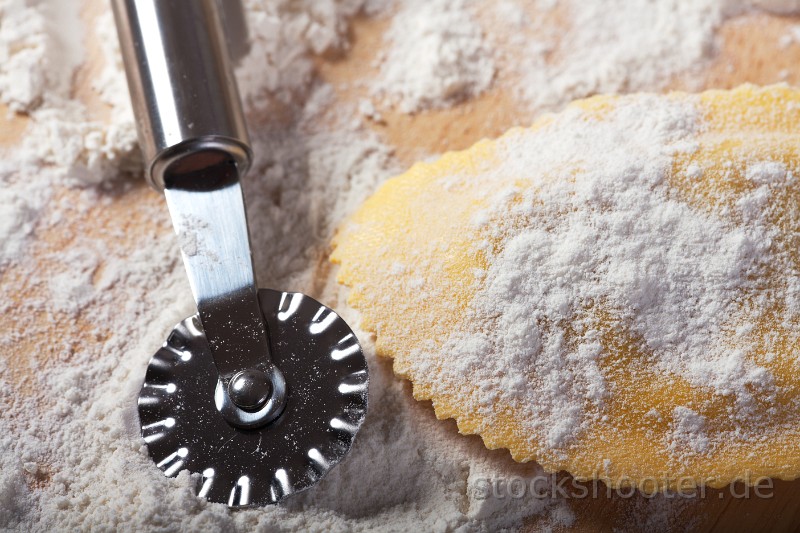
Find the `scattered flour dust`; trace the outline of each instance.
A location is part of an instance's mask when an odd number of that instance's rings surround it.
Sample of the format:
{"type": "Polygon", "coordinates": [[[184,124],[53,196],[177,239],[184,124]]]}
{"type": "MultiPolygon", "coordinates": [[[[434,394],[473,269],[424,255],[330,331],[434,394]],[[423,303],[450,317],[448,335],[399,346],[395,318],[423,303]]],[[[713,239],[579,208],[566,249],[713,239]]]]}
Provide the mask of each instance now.
{"type": "MultiPolygon", "coordinates": [[[[566,501],[480,498],[473,489],[483,479],[529,478],[541,473],[536,465],[516,465],[502,451],[488,452],[478,440],[458,436],[452,424],[435,420],[429,406],[412,401],[407,385],[394,378],[387,363],[376,360],[367,336],[362,334],[371,370],[371,411],[350,455],[318,487],[279,506],[235,513],[193,497],[193,480],[185,473],[168,480],[153,466],[138,436],[134,401],[150,354],[162,343],[170,327],[192,312],[191,296],[163,202],[136,207],[143,220],[156,221],[134,236],[127,225],[96,229],[95,235],[60,234],[71,243],[66,251],[54,249],[43,236],[58,234],[65,221],[85,220],[90,209],[122,198],[131,187],[120,175],[141,170],[134,126],[111,17],[106,6],[97,19],[87,23],[79,3],[44,0],[0,0],[0,104],[28,118],[27,130],[14,149],[0,149],[0,284],[5,295],[26,286],[24,301],[0,301],[0,311],[13,326],[0,334],[0,528],[35,530],[257,530],[364,531],[380,527],[396,530],[492,530],[519,525],[524,516],[537,515],[545,526],[569,524],[573,519],[566,501]],[[72,83],[93,46],[99,46],[102,62],[91,87],[109,109],[107,120],[89,119],[85,104],[74,97],[72,83]]],[[[358,320],[323,267],[334,228],[397,168],[389,147],[360,123],[360,116],[377,116],[373,105],[332,122],[319,119],[333,103],[333,91],[315,78],[315,55],[347,51],[350,18],[359,13],[394,16],[372,95],[412,113],[445,106],[480,94],[501,80],[520,78],[517,90],[538,109],[598,90],[659,89],[676,72],[702,64],[713,54],[714,30],[724,15],[748,6],[708,0],[674,0],[645,15],[643,1],[608,10],[606,2],[570,2],[574,19],[567,38],[571,52],[560,63],[546,61],[554,36],[536,26],[517,2],[500,2],[497,13],[508,18],[508,34],[525,35],[509,45],[519,49],[519,63],[510,63],[508,43],[483,25],[481,5],[475,1],[325,0],[243,0],[245,27],[231,34],[247,38],[233,51],[257,160],[245,184],[258,277],[263,285],[307,292],[338,308],[352,325],[358,320]],[[290,113],[291,125],[269,121],[275,105],[290,113]],[[622,39],[614,40],[616,27],[628,28],[622,39]],[[593,25],[584,16],[602,12],[593,25]]],[[[584,348],[587,374],[574,377],[574,394],[602,398],[603,390],[589,373],[593,349],[584,348]]],[[[575,297],[568,293],[545,295],[553,309],[575,297]]],[[[796,9],[792,2],[762,1],[763,7],[776,10],[796,9]]],[[[547,268],[557,268],[579,250],[564,250],[547,268]]],[[[657,308],[639,324],[646,333],[656,322],[657,308]]],[[[700,423],[687,413],[678,432],[700,423]]],[[[553,2],[532,2],[537,9],[551,9],[553,2]]],[[[555,431],[554,443],[568,437],[568,431],[555,431]]],[[[632,281],[618,279],[619,291],[632,281]]],[[[714,264],[726,276],[729,266],[714,264]]],[[[730,374],[740,375],[735,361],[730,374]]]]}
{"type": "MultiPolygon", "coordinates": [[[[331,472],[319,486],[276,507],[235,512],[195,497],[195,481],[185,472],[169,480],[151,462],[137,432],[136,397],[149,356],[162,344],[171,326],[192,312],[191,296],[163,201],[136,207],[143,219],[158,221],[134,236],[121,225],[90,235],[66,235],[71,244],[64,251],[51,248],[44,236],[57,234],[66,220],[85,219],[90,208],[125,195],[131,185],[116,176],[128,167],[139,171],[133,124],[109,13],[104,12],[85,33],[100,42],[106,65],[92,87],[111,109],[109,122],[87,122],[83,104],[71,98],[67,87],[77,68],[54,69],[61,60],[48,2],[1,2],[0,47],[10,60],[9,84],[0,85],[0,100],[31,118],[21,146],[3,153],[1,211],[3,290],[13,291],[20,282],[30,288],[23,303],[0,302],[0,310],[17,324],[0,335],[0,449],[0,528],[35,530],[250,530],[367,531],[383,526],[396,530],[494,529],[518,525],[524,516],[539,514],[545,522],[562,523],[571,519],[564,502],[482,499],[469,490],[475,479],[538,475],[537,466],[518,467],[501,452],[489,452],[475,439],[462,439],[452,427],[435,419],[428,406],[417,404],[385,364],[376,361],[367,335],[361,334],[371,366],[371,412],[347,460],[331,472]],[[68,203],[58,198],[57,187],[71,187],[68,203]],[[21,25],[31,28],[25,44],[18,45],[21,25]],[[30,85],[24,92],[12,90],[17,79],[30,85]],[[58,328],[42,325],[42,313],[58,328]]],[[[341,310],[350,323],[358,323],[334,284],[320,271],[334,228],[385,178],[398,171],[387,147],[349,115],[324,128],[317,116],[331,106],[332,90],[314,80],[313,54],[346,48],[347,18],[360,11],[377,9],[359,1],[315,2],[244,2],[249,38],[238,66],[256,159],[245,185],[258,275],[262,285],[310,292],[341,310]],[[276,100],[293,114],[292,125],[257,118],[276,100]]],[[[69,12],[79,35],[78,6],[72,3],[69,12]]],[[[75,39],[77,57],[84,58],[88,44],[75,39]]]]}

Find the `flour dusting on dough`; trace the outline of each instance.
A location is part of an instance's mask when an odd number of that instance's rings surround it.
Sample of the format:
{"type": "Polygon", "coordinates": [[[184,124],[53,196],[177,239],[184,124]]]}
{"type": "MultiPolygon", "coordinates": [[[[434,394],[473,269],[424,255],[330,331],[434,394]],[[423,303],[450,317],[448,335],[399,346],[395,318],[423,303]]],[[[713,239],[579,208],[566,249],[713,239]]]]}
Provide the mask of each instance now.
{"type": "Polygon", "coordinates": [[[339,280],[352,287],[351,303],[362,311],[367,327],[376,333],[379,351],[394,358],[394,371],[412,381],[417,398],[433,400],[438,416],[455,418],[463,432],[480,434],[489,447],[507,447],[518,461],[537,460],[552,470],[566,469],[580,478],[599,476],[617,486],[626,479],[670,474],[659,485],[669,487],[681,476],[718,486],[753,471],[794,478],[799,458],[783,455],[792,437],[800,404],[800,387],[785,369],[798,367],[800,275],[796,239],[798,164],[793,155],[798,93],[785,86],[762,88],[743,86],[730,92],[602,97],[579,102],[524,129],[513,129],[502,137],[418,166],[390,181],[371,198],[337,239],[334,260],[343,264],[339,280]]]}

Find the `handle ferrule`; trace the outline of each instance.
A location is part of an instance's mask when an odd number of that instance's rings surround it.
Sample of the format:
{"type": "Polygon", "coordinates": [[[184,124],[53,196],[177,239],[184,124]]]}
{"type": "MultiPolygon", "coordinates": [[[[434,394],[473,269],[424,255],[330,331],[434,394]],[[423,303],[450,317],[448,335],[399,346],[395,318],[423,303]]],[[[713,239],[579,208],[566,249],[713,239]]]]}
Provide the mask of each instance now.
{"type": "Polygon", "coordinates": [[[146,177],[155,190],[164,191],[165,177],[173,164],[205,150],[226,152],[236,161],[240,176],[245,173],[251,161],[249,140],[223,30],[220,8],[216,0],[112,0],[113,7],[128,83],[137,123],[138,134],[145,161],[146,177]]]}

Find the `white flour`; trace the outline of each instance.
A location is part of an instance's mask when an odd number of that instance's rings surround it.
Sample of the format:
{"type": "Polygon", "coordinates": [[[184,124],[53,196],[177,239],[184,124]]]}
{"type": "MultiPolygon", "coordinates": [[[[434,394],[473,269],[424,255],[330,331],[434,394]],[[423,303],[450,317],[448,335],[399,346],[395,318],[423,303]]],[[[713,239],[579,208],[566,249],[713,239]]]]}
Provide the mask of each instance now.
{"type": "MultiPolygon", "coordinates": [[[[0,527],[34,530],[98,529],[107,530],[367,530],[381,527],[394,530],[496,529],[519,524],[521,516],[540,514],[556,525],[573,521],[565,501],[479,499],[471,489],[478,479],[537,475],[538,467],[514,464],[503,451],[488,452],[477,439],[458,436],[452,423],[436,421],[429,406],[412,401],[407,385],[394,378],[387,362],[376,360],[367,335],[361,334],[371,367],[371,412],[350,456],[315,489],[280,506],[234,513],[194,498],[187,474],[167,480],[153,465],[139,441],[134,402],[148,360],[174,324],[192,312],[191,297],[163,201],[131,206],[131,214],[153,223],[133,236],[128,226],[94,227],[89,214],[93,207],[125,200],[133,184],[117,177],[124,170],[141,172],[132,119],[110,14],[105,12],[87,28],[76,2],[0,0],[0,103],[31,118],[19,146],[2,151],[0,167],[0,282],[4,293],[25,295],[21,302],[4,298],[0,311],[14,323],[0,338],[0,527]],[[87,41],[100,43],[105,64],[92,87],[109,107],[107,120],[87,121],[85,105],[70,91],[77,68],[87,54],[87,41]],[[84,233],[62,234],[66,220],[81,222],[84,233]],[[20,394],[15,365],[22,366],[28,392],[20,394]],[[65,252],[50,242],[68,240],[65,252]]],[[[338,308],[352,325],[358,321],[329,277],[326,256],[331,231],[383,180],[397,170],[389,148],[358,122],[359,113],[320,121],[333,97],[330,90],[315,79],[313,54],[346,51],[349,17],[362,10],[379,11],[382,2],[311,0],[303,2],[245,0],[249,38],[237,48],[239,77],[257,159],[245,183],[258,277],[263,286],[305,291],[338,308]]],[[[499,39],[483,29],[476,3],[397,3],[396,24],[387,37],[392,44],[382,62],[379,93],[409,112],[444,106],[487,90],[504,73],[526,74],[518,90],[537,105],[550,105],[593,90],[659,88],[670,74],[710,58],[718,2],[688,0],[674,3],[678,10],[659,9],[646,22],[620,10],[608,10],[599,29],[584,28],[580,19],[569,35],[571,51],[562,67],[549,66],[537,74],[539,51],[522,52],[523,63],[512,65],[492,48],[499,39]],[[662,43],[657,31],[633,32],[617,44],[605,42],[618,23],[631,28],[638,22],[674,29],[662,43]],[[602,31],[601,55],[579,33],[602,31]],[[660,74],[654,67],[641,75],[636,68],[660,62],[670,67],[660,74]],[[688,40],[674,51],[675,37],[688,40]]],[[[519,13],[509,2],[502,13],[519,13]]],[[[642,14],[638,1],[630,10],[642,14]]]]}
{"type": "Polygon", "coordinates": [[[396,101],[401,111],[409,113],[426,109],[442,107],[478,95],[489,87],[496,71],[490,49],[486,44],[482,31],[465,7],[468,2],[461,0],[421,0],[404,3],[395,17],[385,37],[391,45],[388,53],[381,63],[381,72],[374,89],[376,93],[385,95],[391,101],[396,101]]]}
{"type": "Polygon", "coordinates": [[[77,12],[62,2],[41,3],[18,0],[9,0],[0,5],[0,60],[4,67],[0,73],[0,100],[15,111],[28,111],[42,104],[45,98],[66,98],[70,95],[72,71],[77,68],[82,60],[80,53],[80,23],[77,12]],[[71,31],[58,31],[67,26],[71,31]]]}
{"type": "Polygon", "coordinates": [[[489,3],[472,0],[446,0],[394,2],[400,6],[386,37],[390,50],[381,58],[381,73],[372,87],[382,105],[395,105],[401,112],[410,113],[444,106],[485,92],[493,83],[510,90],[537,110],[554,110],[573,100],[601,93],[629,92],[662,89],[679,77],[691,88],[691,75],[700,73],[717,52],[718,46],[715,31],[727,19],[755,9],[778,13],[795,13],[800,7],[796,0],[670,0],[655,2],[648,0],[583,1],[579,0],[504,0],[489,3]]]}
{"type": "Polygon", "coordinates": [[[527,15],[523,27],[508,18],[506,24],[513,28],[507,34],[497,35],[498,39],[508,41],[515,49],[523,82],[519,85],[520,96],[538,107],[557,108],[571,100],[599,93],[628,92],[664,86],[675,77],[688,71],[698,72],[715,53],[716,47],[714,31],[724,19],[724,2],[706,0],[691,2],[670,0],[653,3],[647,0],[615,0],[608,2],[583,2],[576,0],[568,2],[538,2],[539,13],[527,15]],[[556,24],[557,12],[566,13],[567,23],[556,24]]]}

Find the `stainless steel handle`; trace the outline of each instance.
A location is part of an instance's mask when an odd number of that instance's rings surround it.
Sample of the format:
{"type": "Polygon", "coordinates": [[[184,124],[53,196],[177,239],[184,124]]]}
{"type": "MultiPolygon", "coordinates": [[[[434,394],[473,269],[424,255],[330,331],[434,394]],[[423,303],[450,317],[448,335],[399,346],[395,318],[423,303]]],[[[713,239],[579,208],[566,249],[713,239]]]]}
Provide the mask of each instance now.
{"type": "Polygon", "coordinates": [[[265,424],[280,415],[286,400],[285,383],[281,371],[271,364],[268,336],[258,300],[240,179],[252,160],[248,137],[230,61],[217,0],[112,0],[119,37],[149,183],[165,194],[172,221],[181,242],[182,256],[202,324],[219,377],[218,392],[214,392],[214,401],[224,418],[237,427],[253,427],[265,424]]]}
{"type": "Polygon", "coordinates": [[[154,188],[163,192],[168,168],[178,161],[207,150],[226,153],[236,161],[240,176],[245,173],[251,162],[249,140],[224,35],[220,7],[217,0],[111,0],[114,13],[141,145],[145,160],[147,179],[154,188]]]}

